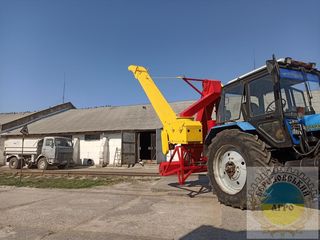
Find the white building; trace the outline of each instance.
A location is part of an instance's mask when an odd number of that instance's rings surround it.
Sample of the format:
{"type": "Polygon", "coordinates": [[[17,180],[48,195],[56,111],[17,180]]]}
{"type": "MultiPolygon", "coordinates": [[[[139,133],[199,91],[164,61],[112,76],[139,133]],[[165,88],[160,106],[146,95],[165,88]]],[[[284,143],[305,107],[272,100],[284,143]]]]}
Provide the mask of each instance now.
{"type": "MultiPolygon", "coordinates": [[[[101,107],[86,109],[77,109],[70,103],[65,103],[41,111],[30,113],[14,113],[0,114],[0,165],[6,164],[6,158],[2,155],[6,146],[13,143],[21,144],[22,134],[19,132],[24,125],[28,126],[29,134],[26,138],[26,144],[36,144],[37,140],[45,136],[62,136],[69,137],[73,139],[75,149],[74,162],[79,164],[92,159],[95,165],[105,166],[106,164],[113,165],[120,163],[125,164],[130,164],[135,163],[141,160],[153,160],[158,162],[165,161],[162,151],[160,135],[160,130],[162,126],[151,105],[117,106],[119,107],[101,107]]],[[[172,107],[176,113],[180,112],[192,103],[192,101],[171,103],[172,107]]]]}
{"type": "MultiPolygon", "coordinates": [[[[66,103],[36,112],[22,113],[0,113],[0,165],[6,165],[6,159],[3,153],[7,144],[14,142],[19,145],[22,138],[20,131],[23,126],[27,125],[30,133],[27,137],[26,144],[35,144],[37,140],[46,136],[64,136],[72,138],[74,143],[74,163],[80,164],[90,159],[98,166],[113,165],[120,163],[125,164],[132,164],[142,160],[153,160],[158,163],[167,160],[162,153],[160,131],[162,126],[151,105],[141,105],[110,107],[101,107],[86,109],[77,109],[70,103],[66,103]]],[[[171,105],[175,112],[179,113],[193,103],[193,101],[174,102],[171,105]]],[[[320,92],[314,92],[313,97],[314,107],[317,113],[320,113],[320,92]]]]}

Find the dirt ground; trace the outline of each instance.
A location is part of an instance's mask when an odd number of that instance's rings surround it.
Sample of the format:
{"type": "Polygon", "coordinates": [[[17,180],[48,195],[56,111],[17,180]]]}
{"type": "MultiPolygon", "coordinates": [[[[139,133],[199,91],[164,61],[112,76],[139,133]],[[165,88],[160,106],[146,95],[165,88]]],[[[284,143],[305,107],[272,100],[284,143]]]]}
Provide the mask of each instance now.
{"type": "Polygon", "coordinates": [[[76,189],[72,190],[5,187],[0,187],[0,239],[92,239],[223,239],[246,239],[246,211],[231,208],[219,204],[216,197],[211,193],[206,183],[206,178],[200,176],[193,178],[183,188],[174,183],[176,178],[162,178],[158,180],[136,181],[121,183],[111,186],[96,187],[89,189],[76,189]]]}

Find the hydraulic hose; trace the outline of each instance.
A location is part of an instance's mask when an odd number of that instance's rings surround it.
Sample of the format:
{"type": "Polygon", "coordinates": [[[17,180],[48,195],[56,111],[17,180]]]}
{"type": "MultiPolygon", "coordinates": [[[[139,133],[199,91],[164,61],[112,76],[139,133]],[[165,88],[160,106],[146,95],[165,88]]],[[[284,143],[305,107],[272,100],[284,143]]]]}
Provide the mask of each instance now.
{"type": "Polygon", "coordinates": [[[320,146],[320,140],[318,140],[317,144],[308,152],[304,153],[300,153],[294,146],[293,148],[297,154],[299,154],[301,156],[307,156],[313,153],[314,152],[315,152],[314,156],[315,155],[318,153],[320,146]]]}

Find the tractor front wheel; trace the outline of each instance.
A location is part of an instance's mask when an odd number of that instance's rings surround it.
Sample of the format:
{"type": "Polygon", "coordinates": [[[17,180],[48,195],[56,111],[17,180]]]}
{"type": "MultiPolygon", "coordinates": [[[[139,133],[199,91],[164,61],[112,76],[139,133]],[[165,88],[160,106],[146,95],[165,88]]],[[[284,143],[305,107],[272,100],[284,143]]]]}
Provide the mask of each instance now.
{"type": "Polygon", "coordinates": [[[257,136],[234,129],[228,129],[230,130],[225,130],[217,134],[210,144],[208,152],[208,174],[213,188],[220,202],[226,205],[243,209],[247,208],[247,197],[246,184],[248,167],[266,167],[271,165],[271,155],[266,148],[265,143],[260,140],[257,136]]]}

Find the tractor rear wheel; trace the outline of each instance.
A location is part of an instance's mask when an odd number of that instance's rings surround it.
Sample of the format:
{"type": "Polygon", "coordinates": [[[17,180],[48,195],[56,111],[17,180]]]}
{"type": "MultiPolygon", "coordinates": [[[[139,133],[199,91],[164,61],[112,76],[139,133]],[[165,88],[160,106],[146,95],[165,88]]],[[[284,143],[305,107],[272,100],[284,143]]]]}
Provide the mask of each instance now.
{"type": "Polygon", "coordinates": [[[266,148],[266,144],[260,140],[257,136],[243,132],[237,129],[229,129],[218,133],[209,146],[208,155],[208,174],[213,188],[220,202],[226,205],[243,209],[247,208],[247,197],[246,199],[247,192],[246,187],[247,171],[247,167],[267,167],[272,165],[271,158],[271,153],[266,148]]]}

